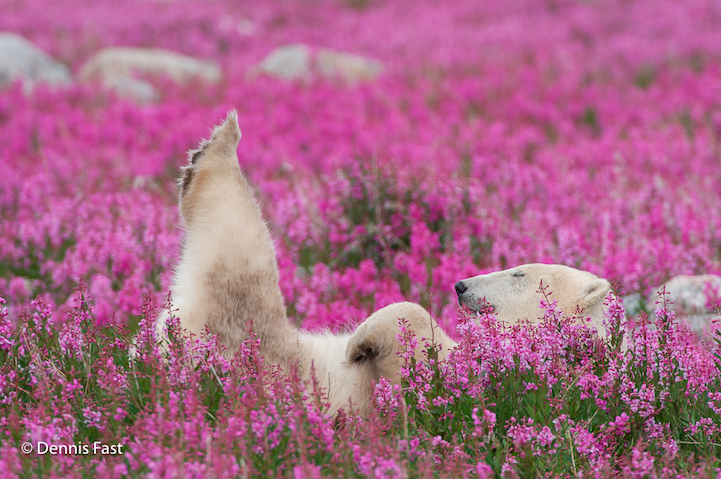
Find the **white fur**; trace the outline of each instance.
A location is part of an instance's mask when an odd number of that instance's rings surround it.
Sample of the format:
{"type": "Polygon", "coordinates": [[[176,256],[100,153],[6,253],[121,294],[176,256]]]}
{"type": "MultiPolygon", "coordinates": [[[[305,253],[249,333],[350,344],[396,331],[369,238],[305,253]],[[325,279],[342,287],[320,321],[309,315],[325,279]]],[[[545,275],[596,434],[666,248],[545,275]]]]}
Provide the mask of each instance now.
{"type": "Polygon", "coordinates": [[[544,296],[538,292],[541,282],[547,289],[549,301],[556,300],[561,311],[568,317],[574,316],[577,310],[581,310],[583,315],[591,317],[591,325],[596,328],[601,336],[605,338],[606,332],[602,324],[603,316],[603,302],[610,290],[610,285],[607,281],[588,272],[562,265],[552,264],[526,264],[505,270],[477,276],[460,281],[456,286],[459,297],[459,303],[477,311],[486,303],[491,305],[499,320],[512,324],[525,320],[535,322],[543,315],[539,305],[544,296]]]}
{"type": "MultiPolygon", "coordinates": [[[[260,351],[269,362],[286,370],[296,364],[304,381],[309,385],[314,374],[319,386],[327,391],[331,414],[351,403],[363,414],[369,411],[374,381],[383,375],[397,381],[401,364],[396,353],[400,348],[396,337],[399,318],[406,318],[420,336],[432,337],[433,333],[444,342],[443,357],[454,343],[442,332],[424,309],[412,303],[398,303],[377,311],[351,335],[314,334],[296,329],[288,320],[278,282],[277,262],[271,237],[251,188],[238,165],[236,150],[241,135],[235,114],[231,113],[223,124],[215,129],[211,139],[190,153],[191,160],[181,174],[179,208],[184,221],[185,235],[180,261],[174,275],[172,300],[182,327],[196,335],[203,335],[206,328],[226,346],[225,354],[230,358],[249,337],[247,329],[250,320],[261,342],[260,351]]],[[[166,313],[158,318],[156,329],[161,339],[165,333],[166,313]]]]}

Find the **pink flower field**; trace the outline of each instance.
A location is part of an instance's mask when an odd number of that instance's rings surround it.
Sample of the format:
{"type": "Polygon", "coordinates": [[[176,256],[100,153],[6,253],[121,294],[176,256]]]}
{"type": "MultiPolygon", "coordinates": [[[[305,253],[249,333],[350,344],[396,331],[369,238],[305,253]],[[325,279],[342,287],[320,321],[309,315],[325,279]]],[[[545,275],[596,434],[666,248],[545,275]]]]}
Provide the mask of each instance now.
{"type": "Polygon", "coordinates": [[[459,2],[432,0],[176,0],[80,1],[0,0],[0,31],[20,34],[77,73],[89,57],[106,46],[158,47],[217,63],[224,73],[221,82],[176,84],[161,75],[147,79],[159,95],[147,104],[119,95],[97,82],[26,86],[19,80],[0,90],[0,397],[0,477],[201,477],[378,478],[445,477],[717,477],[721,472],[721,342],[710,333],[698,336],[679,325],[662,296],[649,317],[626,318],[619,300],[608,298],[610,338],[604,341],[556,311],[552,291],[539,310],[540,326],[503,327],[492,315],[471,316],[459,310],[453,286],[460,279],[525,263],[563,263],[614,281],[618,294],[654,294],[654,288],[678,274],[721,274],[721,3],[707,0],[478,0],[459,2]],[[166,354],[155,347],[149,327],[165,304],[181,239],[175,180],[189,150],[234,108],[243,134],[238,151],[240,164],[255,186],[276,243],[283,293],[291,320],[306,329],[349,330],[379,307],[404,299],[424,305],[460,344],[448,361],[417,362],[409,351],[425,343],[408,332],[399,339],[409,348],[401,389],[383,380],[375,388],[376,411],[369,417],[325,414],[323,389],[306,390],[298,379],[265,366],[252,339],[230,364],[219,356],[212,342],[187,346],[177,340],[166,354]],[[254,74],[255,66],[275,48],[291,42],[352,53],[382,62],[384,71],[374,81],[352,82],[318,75],[295,81],[254,74]],[[39,443],[75,446],[74,452],[40,454],[39,443]],[[94,443],[123,446],[123,453],[94,453],[94,443]],[[139,331],[136,358],[129,353],[131,337],[139,331]],[[625,331],[630,349],[620,346],[625,331]]]}

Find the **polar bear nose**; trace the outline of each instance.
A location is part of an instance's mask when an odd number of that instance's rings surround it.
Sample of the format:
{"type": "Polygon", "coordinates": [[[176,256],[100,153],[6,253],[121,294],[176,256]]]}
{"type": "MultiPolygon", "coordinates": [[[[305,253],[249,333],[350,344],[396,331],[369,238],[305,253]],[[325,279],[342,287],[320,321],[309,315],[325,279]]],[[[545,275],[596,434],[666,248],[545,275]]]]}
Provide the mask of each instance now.
{"type": "Polygon", "coordinates": [[[467,289],[466,285],[462,282],[464,281],[460,281],[455,284],[455,290],[458,296],[461,296],[467,289]]]}

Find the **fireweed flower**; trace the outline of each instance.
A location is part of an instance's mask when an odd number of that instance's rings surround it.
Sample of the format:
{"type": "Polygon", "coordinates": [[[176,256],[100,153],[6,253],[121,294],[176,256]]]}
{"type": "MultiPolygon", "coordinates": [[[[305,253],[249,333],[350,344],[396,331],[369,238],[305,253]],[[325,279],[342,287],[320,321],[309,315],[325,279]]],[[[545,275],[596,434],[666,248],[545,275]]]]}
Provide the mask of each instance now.
{"type": "MultiPolygon", "coordinates": [[[[153,103],[140,104],[97,83],[25,88],[19,81],[0,89],[0,351],[0,476],[118,476],[253,477],[271,474],[298,477],[469,477],[564,476],[695,477],[716,472],[721,454],[719,359],[712,326],[699,335],[684,326],[662,294],[656,306],[653,289],[675,275],[721,272],[721,179],[718,164],[721,13],[706,1],[640,0],[601,8],[592,2],[563,2],[552,7],[525,0],[520,5],[489,2],[328,2],[310,12],[304,2],[198,2],[123,4],[0,0],[0,30],[20,34],[76,72],[101,47],[145,45],[216,61],[225,72],[222,83],[176,85],[166,78],[142,78],[158,93],[153,103]],[[420,302],[459,343],[447,361],[438,363],[423,338],[416,338],[401,324],[401,388],[378,380],[371,417],[327,416],[323,389],[272,370],[259,355],[257,336],[245,343],[231,362],[218,355],[216,337],[177,338],[159,348],[153,325],[167,295],[182,236],[175,206],[175,179],[186,152],[230,108],[238,108],[244,134],[238,159],[252,181],[273,232],[283,294],[291,320],[307,329],[345,331],[380,307],[402,300],[420,302]],[[626,317],[622,298],[610,295],[605,302],[607,339],[600,340],[582,317],[560,314],[552,291],[539,306],[537,324],[503,325],[490,312],[459,314],[451,286],[459,279],[528,262],[567,263],[617,281],[623,291],[651,297],[640,316],[626,317]],[[370,56],[385,64],[381,77],[353,85],[314,76],[301,83],[246,75],[273,47],[290,40],[370,56]],[[128,445],[123,457],[47,456],[43,462],[18,450],[22,441],[118,442],[128,445]]],[[[720,292],[705,287],[706,308],[714,309],[720,292]]]]}

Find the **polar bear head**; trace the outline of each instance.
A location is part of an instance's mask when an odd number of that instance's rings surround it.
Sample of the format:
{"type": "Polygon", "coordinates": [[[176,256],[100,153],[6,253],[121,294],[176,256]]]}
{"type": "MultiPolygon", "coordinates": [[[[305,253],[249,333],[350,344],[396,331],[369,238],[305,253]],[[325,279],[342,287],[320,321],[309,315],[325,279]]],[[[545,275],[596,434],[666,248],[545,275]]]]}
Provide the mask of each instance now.
{"type": "Polygon", "coordinates": [[[460,306],[467,305],[471,310],[478,311],[485,305],[491,305],[499,320],[514,323],[523,320],[535,320],[541,316],[540,303],[544,296],[538,290],[542,281],[551,301],[556,300],[560,309],[567,316],[573,316],[579,307],[585,316],[590,316],[592,324],[602,333],[603,302],[610,289],[609,282],[590,273],[562,265],[526,264],[509,269],[465,279],[456,283],[455,287],[460,306]]]}

